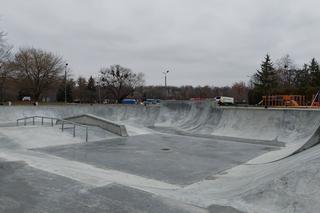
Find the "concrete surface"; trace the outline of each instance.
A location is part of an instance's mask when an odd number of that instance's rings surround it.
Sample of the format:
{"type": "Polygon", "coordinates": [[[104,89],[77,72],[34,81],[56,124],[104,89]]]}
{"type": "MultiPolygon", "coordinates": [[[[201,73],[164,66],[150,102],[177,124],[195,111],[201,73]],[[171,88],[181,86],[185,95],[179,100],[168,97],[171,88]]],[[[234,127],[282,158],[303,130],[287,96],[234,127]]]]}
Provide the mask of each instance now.
{"type": "Polygon", "coordinates": [[[8,162],[0,162],[0,212],[220,212],[225,213],[232,212],[314,212],[318,209],[320,174],[319,170],[320,110],[292,109],[272,109],[224,107],[212,108],[212,104],[205,102],[164,102],[161,106],[151,107],[138,106],[100,105],[40,106],[0,107],[0,157],[8,162]],[[95,126],[92,130],[92,138],[97,142],[82,143],[81,134],[74,139],[68,130],[61,132],[58,127],[12,127],[12,123],[19,117],[38,115],[64,118],[88,113],[124,124],[128,130],[129,138],[106,134],[95,126]]]}
{"type": "Polygon", "coordinates": [[[21,162],[0,162],[0,212],[7,213],[19,213],[23,212],[28,213],[40,212],[55,213],[91,213],[107,212],[114,213],[133,213],[150,212],[161,213],[166,212],[171,213],[204,212],[206,210],[189,205],[183,204],[173,200],[167,200],[142,191],[115,184],[96,188],[59,176],[38,170],[30,167],[21,162]]]}
{"type": "Polygon", "coordinates": [[[222,141],[199,138],[159,134],[154,134],[150,135],[144,135],[125,138],[119,138],[91,143],[76,144],[69,146],[59,146],[40,149],[41,151],[61,157],[90,164],[103,168],[115,169],[142,176],[155,179],[174,184],[183,185],[187,185],[203,179],[210,178],[216,174],[240,164],[269,151],[275,150],[277,148],[267,146],[243,143],[222,141]]]}
{"type": "Polygon", "coordinates": [[[133,106],[123,105],[95,105],[45,106],[33,107],[29,106],[9,107],[2,107],[0,114],[0,122],[5,122],[14,121],[18,118],[26,116],[38,115],[60,117],[75,116],[81,114],[92,114],[116,122],[120,122],[128,126],[134,126],[138,132],[140,127],[167,127],[187,132],[193,134],[208,135],[223,138],[223,137],[236,139],[240,141],[256,141],[266,143],[283,145],[288,148],[282,151],[272,153],[262,157],[255,161],[251,162],[261,164],[279,160],[320,142],[319,141],[320,111],[309,109],[274,109],[252,108],[244,108],[224,107],[212,108],[211,104],[206,102],[163,102],[161,106],[157,107],[146,107],[138,105],[133,106]]]}

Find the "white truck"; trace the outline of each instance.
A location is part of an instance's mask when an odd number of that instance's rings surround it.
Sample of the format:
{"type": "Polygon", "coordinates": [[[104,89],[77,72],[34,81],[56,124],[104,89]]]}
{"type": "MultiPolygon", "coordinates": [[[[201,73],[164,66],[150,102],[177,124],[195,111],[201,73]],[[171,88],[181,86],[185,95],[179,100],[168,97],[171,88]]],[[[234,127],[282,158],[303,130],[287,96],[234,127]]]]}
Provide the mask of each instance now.
{"type": "Polygon", "coordinates": [[[215,96],[215,101],[220,105],[233,105],[234,103],[234,99],[233,97],[217,96],[216,98],[215,96]]]}

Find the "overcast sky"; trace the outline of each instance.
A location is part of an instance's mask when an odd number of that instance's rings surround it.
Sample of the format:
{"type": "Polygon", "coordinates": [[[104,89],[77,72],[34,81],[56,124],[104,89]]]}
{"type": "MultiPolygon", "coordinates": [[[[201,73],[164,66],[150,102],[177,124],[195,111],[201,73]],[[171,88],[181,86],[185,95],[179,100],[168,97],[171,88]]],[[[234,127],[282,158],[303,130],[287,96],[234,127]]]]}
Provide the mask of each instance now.
{"type": "Polygon", "coordinates": [[[274,60],[288,53],[294,60],[296,64],[302,64],[309,61],[313,57],[319,58],[320,22],[320,2],[316,0],[270,0],[266,1],[258,0],[0,0],[0,30],[6,31],[8,35],[7,39],[15,48],[32,46],[54,52],[67,60],[73,73],[74,77],[96,75],[101,67],[117,64],[130,68],[135,72],[141,72],[145,73],[147,85],[162,85],[164,81],[162,71],[169,70],[168,78],[168,85],[206,85],[215,86],[230,85],[237,81],[248,81],[248,76],[255,72],[265,54],[269,53],[274,60]]]}

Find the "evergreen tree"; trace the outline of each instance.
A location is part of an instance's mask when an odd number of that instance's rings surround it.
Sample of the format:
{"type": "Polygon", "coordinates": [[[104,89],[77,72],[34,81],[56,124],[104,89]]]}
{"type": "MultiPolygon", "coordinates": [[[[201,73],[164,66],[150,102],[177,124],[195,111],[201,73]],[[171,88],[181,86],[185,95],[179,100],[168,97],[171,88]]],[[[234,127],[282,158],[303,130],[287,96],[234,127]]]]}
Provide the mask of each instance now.
{"type": "Polygon", "coordinates": [[[264,95],[271,95],[272,91],[273,92],[277,85],[277,75],[272,63],[271,60],[270,56],[267,54],[264,61],[262,62],[261,66],[261,70],[257,70],[257,72],[254,77],[254,82],[255,88],[259,91],[264,95]]]}
{"type": "Polygon", "coordinates": [[[95,80],[94,80],[92,76],[91,75],[88,81],[87,88],[90,92],[91,91],[95,92],[96,90],[95,80]]]}
{"type": "Polygon", "coordinates": [[[87,88],[87,89],[89,97],[90,102],[93,103],[95,101],[96,97],[96,86],[95,81],[91,75],[88,81],[87,88]]]}
{"type": "Polygon", "coordinates": [[[84,102],[88,101],[86,96],[87,96],[87,80],[83,77],[80,76],[77,80],[76,97],[81,103],[84,102]]]}
{"type": "Polygon", "coordinates": [[[311,86],[315,87],[319,87],[320,85],[320,72],[319,63],[315,60],[317,59],[313,58],[312,59],[310,63],[309,68],[311,80],[311,86]]]}
{"type": "MultiPolygon", "coordinates": [[[[67,101],[68,103],[73,102],[73,92],[75,84],[73,80],[74,79],[71,79],[67,81],[66,89],[67,101]]],[[[62,83],[61,83],[58,89],[56,96],[57,101],[59,102],[63,102],[65,99],[65,86],[64,82],[62,83]]]]}
{"type": "Polygon", "coordinates": [[[302,69],[299,69],[297,72],[295,80],[295,86],[301,91],[305,90],[306,88],[310,86],[310,80],[311,82],[309,71],[309,66],[306,64],[304,64],[302,69]]]}

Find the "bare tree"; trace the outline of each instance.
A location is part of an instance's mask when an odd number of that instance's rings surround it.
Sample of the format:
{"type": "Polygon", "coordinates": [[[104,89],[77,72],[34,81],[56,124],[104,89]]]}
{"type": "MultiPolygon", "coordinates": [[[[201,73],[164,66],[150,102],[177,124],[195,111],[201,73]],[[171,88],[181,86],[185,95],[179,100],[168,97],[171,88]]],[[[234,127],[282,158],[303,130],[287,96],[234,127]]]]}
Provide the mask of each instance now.
{"type": "Polygon", "coordinates": [[[76,96],[77,101],[81,102],[79,103],[85,102],[87,101],[87,97],[86,99],[87,93],[86,94],[87,88],[87,81],[85,77],[81,77],[81,75],[76,81],[75,98],[76,96]]]}
{"type": "Polygon", "coordinates": [[[11,70],[8,65],[9,65],[10,55],[11,57],[11,51],[12,47],[9,45],[7,43],[5,39],[6,34],[4,32],[0,32],[0,86],[1,104],[4,100],[6,84],[7,80],[11,73],[11,70]]]}
{"type": "Polygon", "coordinates": [[[277,73],[279,80],[279,82],[283,88],[288,88],[292,87],[295,79],[296,70],[296,66],[291,58],[289,54],[287,54],[276,61],[276,67],[277,73]]]}
{"type": "Polygon", "coordinates": [[[134,73],[129,69],[121,66],[119,65],[113,65],[109,67],[111,68],[103,68],[100,70],[100,74],[101,82],[103,86],[109,88],[114,97],[118,102],[119,103],[125,98],[129,95],[133,93],[136,87],[142,86],[144,83],[144,74],[142,73],[137,73],[139,74],[134,73]]]}
{"type": "Polygon", "coordinates": [[[43,92],[49,89],[59,78],[64,69],[64,64],[62,58],[55,55],[49,52],[44,51],[40,49],[30,48],[25,48],[19,50],[15,55],[13,63],[13,67],[17,74],[18,79],[23,81],[25,86],[30,90],[34,100],[38,101],[43,92]]]}
{"type": "Polygon", "coordinates": [[[232,95],[235,99],[235,102],[243,102],[241,103],[247,102],[248,98],[248,90],[249,90],[245,83],[246,82],[241,81],[240,82],[236,82],[232,85],[231,89],[232,91],[232,95]]]}

